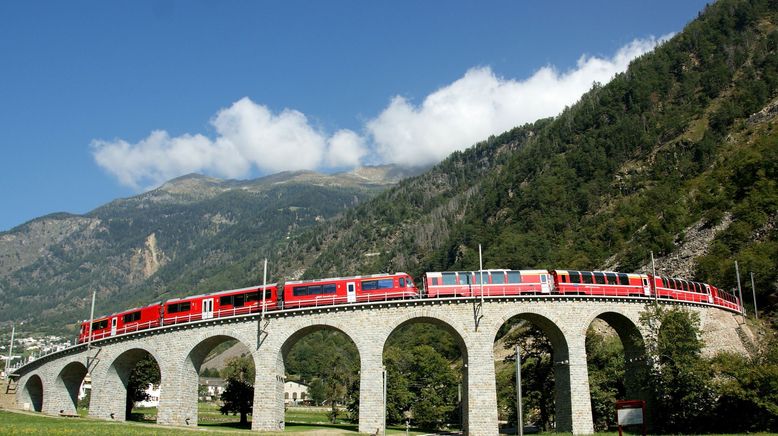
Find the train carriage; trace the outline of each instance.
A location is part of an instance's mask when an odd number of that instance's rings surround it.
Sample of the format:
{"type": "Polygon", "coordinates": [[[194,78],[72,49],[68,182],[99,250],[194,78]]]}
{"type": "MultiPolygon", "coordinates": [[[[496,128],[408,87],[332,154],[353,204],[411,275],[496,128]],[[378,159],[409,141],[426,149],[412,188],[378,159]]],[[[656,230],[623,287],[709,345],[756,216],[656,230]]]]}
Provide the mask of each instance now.
{"type": "Polygon", "coordinates": [[[398,299],[419,298],[419,293],[411,276],[405,273],[399,272],[392,274],[378,274],[366,276],[343,277],[301,281],[290,281],[285,283],[283,289],[283,309],[302,307],[398,299]]]}
{"type": "MultiPolygon", "coordinates": [[[[91,335],[93,340],[139,330],[156,327],[160,325],[160,319],[161,303],[159,302],[140,308],[136,308],[94,319],[92,323],[91,335]]],[[[89,321],[87,320],[82,322],[78,340],[79,343],[87,342],[90,334],[89,321]]]]}
{"type": "Polygon", "coordinates": [[[741,311],[742,309],[739,298],[732,293],[726,291],[718,288],[712,285],[709,285],[713,296],[713,304],[730,309],[736,311],[741,311]]]}
{"type": "MultiPolygon", "coordinates": [[[[214,318],[260,312],[262,308],[262,286],[249,287],[169,300],[164,304],[163,324],[172,324],[214,318]]],[[[278,298],[277,285],[274,283],[266,285],[264,299],[266,310],[274,310],[278,308],[278,298]]]]}
{"type": "Polygon", "coordinates": [[[495,296],[550,293],[550,276],[547,270],[522,270],[491,269],[480,271],[446,272],[426,272],[424,279],[425,295],[432,298],[461,296],[463,297],[480,296],[483,291],[483,296],[495,296]],[[483,276],[483,286],[481,286],[481,276],[483,276]]]}
{"type": "Polygon", "coordinates": [[[672,299],[700,303],[714,303],[714,300],[710,285],[703,283],[682,279],[660,276],[654,277],[654,284],[656,292],[658,298],[672,299]]]}
{"type": "Polygon", "coordinates": [[[554,279],[554,291],[560,294],[583,295],[624,296],[647,297],[652,295],[648,276],[643,274],[631,274],[608,271],[554,270],[550,272],[554,279]]]}

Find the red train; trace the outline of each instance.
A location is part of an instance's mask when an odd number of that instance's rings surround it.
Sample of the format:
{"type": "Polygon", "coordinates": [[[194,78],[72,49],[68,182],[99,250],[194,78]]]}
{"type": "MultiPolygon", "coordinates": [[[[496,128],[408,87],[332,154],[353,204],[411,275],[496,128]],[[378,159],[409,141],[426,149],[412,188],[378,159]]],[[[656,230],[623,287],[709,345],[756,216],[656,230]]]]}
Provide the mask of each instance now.
{"type": "MultiPolygon", "coordinates": [[[[262,294],[263,286],[257,286],[208,294],[172,299],[163,303],[159,302],[142,308],[137,308],[94,319],[91,330],[92,340],[159,326],[261,312],[264,303],[266,310],[277,310],[283,308],[293,308],[359,302],[379,301],[393,299],[418,298],[419,293],[411,276],[405,273],[395,273],[304,281],[292,281],[286,282],[280,294],[278,284],[267,284],[264,288],[264,300],[262,294]]],[[[78,340],[79,344],[88,341],[90,333],[89,320],[81,323],[78,340]]]]}
{"type": "Polygon", "coordinates": [[[741,309],[738,298],[727,292],[705,283],[659,276],[653,277],[646,274],[631,274],[608,271],[543,270],[483,270],[483,286],[481,286],[481,273],[477,271],[453,272],[427,272],[424,278],[424,295],[431,298],[446,297],[465,297],[480,296],[482,291],[484,296],[503,296],[529,294],[583,295],[617,297],[638,297],[670,299],[699,303],[712,304],[736,311],[741,309]]]}
{"type": "Polygon", "coordinates": [[[266,310],[273,310],[398,299],[527,295],[583,295],[594,296],[659,298],[711,304],[738,312],[742,308],[737,297],[712,285],[688,280],[641,274],[628,274],[609,271],[545,270],[523,270],[492,269],[479,271],[427,272],[423,279],[424,288],[422,292],[417,289],[411,276],[405,273],[383,274],[287,282],[282,286],[271,284],[174,299],[94,319],[90,330],[89,321],[82,322],[78,342],[87,342],[91,330],[92,340],[159,326],[213,318],[226,317],[260,312],[264,306],[266,310]]]}

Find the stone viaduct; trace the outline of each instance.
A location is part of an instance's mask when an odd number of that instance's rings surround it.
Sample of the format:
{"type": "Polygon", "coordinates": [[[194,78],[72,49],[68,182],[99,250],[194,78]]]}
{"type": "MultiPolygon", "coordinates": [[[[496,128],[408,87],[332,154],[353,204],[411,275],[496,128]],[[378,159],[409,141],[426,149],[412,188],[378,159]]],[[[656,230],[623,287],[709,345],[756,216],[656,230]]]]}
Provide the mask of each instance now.
{"type": "MultiPolygon", "coordinates": [[[[437,324],[449,332],[459,344],[463,358],[463,416],[465,433],[472,435],[496,435],[498,431],[498,414],[493,346],[500,327],[511,318],[518,317],[533,323],[543,330],[552,343],[556,385],[555,397],[557,430],[581,434],[593,433],[593,426],[585,346],[586,331],[596,318],[607,322],[620,336],[625,349],[627,397],[639,397],[641,387],[635,386],[636,372],[643,368],[643,337],[648,333],[638,319],[650,301],[638,298],[552,297],[521,297],[486,298],[481,306],[479,299],[465,298],[396,301],[300,309],[268,313],[262,322],[259,315],[220,318],[162,327],[95,341],[90,351],[83,344],[43,357],[16,370],[18,406],[50,414],[74,414],[80,384],[87,372],[87,357],[91,357],[92,394],[89,415],[98,419],[125,420],[126,383],[133,366],[148,353],[156,359],[161,371],[161,391],[157,422],[164,425],[197,426],[198,372],[207,354],[224,341],[238,340],[251,350],[256,372],[252,430],[276,431],[284,429],[283,387],[285,376],[284,357],[298,339],[318,329],[335,329],[347,335],[357,347],[361,364],[360,379],[359,432],[372,433],[384,428],[382,356],[386,341],[395,330],[408,323],[425,322],[437,324]]],[[[738,334],[737,315],[709,305],[684,305],[699,314],[705,339],[710,349],[746,352],[738,334]]]]}

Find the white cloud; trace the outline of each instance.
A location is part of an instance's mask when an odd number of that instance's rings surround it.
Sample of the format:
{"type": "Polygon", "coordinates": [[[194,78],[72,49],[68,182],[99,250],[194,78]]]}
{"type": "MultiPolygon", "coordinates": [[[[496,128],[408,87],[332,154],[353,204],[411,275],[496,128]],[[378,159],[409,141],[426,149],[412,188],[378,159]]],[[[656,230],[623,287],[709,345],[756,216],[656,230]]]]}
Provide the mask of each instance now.
{"type": "Polygon", "coordinates": [[[310,125],[304,114],[288,109],[276,114],[263,105],[258,105],[246,97],[217,112],[211,122],[217,134],[213,140],[199,134],[171,137],[166,131],[154,131],[146,138],[134,144],[119,139],[112,141],[96,140],[92,142],[94,158],[99,165],[117,178],[121,184],[137,189],[156,186],[174,177],[193,172],[200,172],[229,178],[246,177],[254,167],[263,173],[274,173],[286,170],[316,169],[322,167],[350,167],[358,165],[361,158],[367,153],[363,140],[354,132],[347,130],[338,131],[330,138],[310,125]]]}
{"type": "Polygon", "coordinates": [[[338,167],[342,166],[349,167],[354,167],[359,166],[365,156],[368,152],[362,137],[350,130],[344,129],[336,132],[328,141],[329,146],[327,158],[325,164],[331,167],[338,167]]]}
{"type": "Polygon", "coordinates": [[[397,95],[379,116],[368,122],[366,128],[382,160],[405,164],[425,164],[437,162],[455,150],[462,150],[491,135],[540,118],[557,115],[564,107],[572,104],[596,82],[604,83],[626,69],[632,59],[649,51],[667,37],[658,39],[652,38],[634,41],[622,48],[610,59],[582,56],[573,70],[562,73],[550,66],[543,67],[526,80],[519,81],[497,77],[489,67],[472,68],[460,79],[428,95],[420,105],[416,106],[403,97],[397,95]]]}
{"type": "Polygon", "coordinates": [[[650,50],[667,37],[636,40],[623,47],[610,59],[583,55],[572,70],[560,73],[552,66],[545,66],[523,81],[497,77],[489,67],[472,68],[461,78],[428,95],[418,107],[402,96],[395,96],[379,115],[365,123],[363,136],[351,130],[339,130],[330,136],[312,126],[304,113],[289,109],[274,114],[268,107],[244,98],[219,111],[211,121],[216,133],[213,139],[200,134],[171,137],[165,130],[154,131],[146,138],[132,144],[124,140],[93,140],[92,145],[95,161],[124,185],[137,189],[156,186],[174,177],[193,172],[231,178],[247,177],[255,169],[265,174],[288,170],[355,167],[363,163],[371,148],[373,154],[368,161],[412,165],[422,165],[437,162],[455,150],[462,150],[483,139],[521,124],[557,114],[565,107],[572,104],[596,82],[605,83],[616,74],[625,70],[632,59],[650,50]]]}

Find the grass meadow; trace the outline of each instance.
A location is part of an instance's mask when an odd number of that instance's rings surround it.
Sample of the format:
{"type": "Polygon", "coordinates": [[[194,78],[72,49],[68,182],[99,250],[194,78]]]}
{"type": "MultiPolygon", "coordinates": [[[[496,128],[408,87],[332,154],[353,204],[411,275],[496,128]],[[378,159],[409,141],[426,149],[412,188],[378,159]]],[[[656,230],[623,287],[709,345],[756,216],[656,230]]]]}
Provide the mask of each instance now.
{"type": "MultiPolygon", "coordinates": [[[[113,422],[87,418],[88,409],[79,409],[79,417],[55,417],[32,412],[8,411],[0,410],[0,435],[35,435],[39,434],[52,435],[180,435],[195,432],[205,432],[209,434],[235,434],[250,432],[250,427],[240,427],[239,416],[220,414],[218,406],[212,403],[199,403],[198,427],[184,428],[155,425],[156,408],[133,408],[133,420],[125,422],[113,422]]],[[[325,408],[294,407],[286,410],[285,432],[261,434],[266,435],[310,434],[323,435],[358,434],[358,425],[340,419],[334,424],[328,422],[325,408]]],[[[390,428],[386,434],[405,434],[405,428],[390,428]]],[[[410,435],[417,435],[425,433],[413,429],[410,435]]]]}

